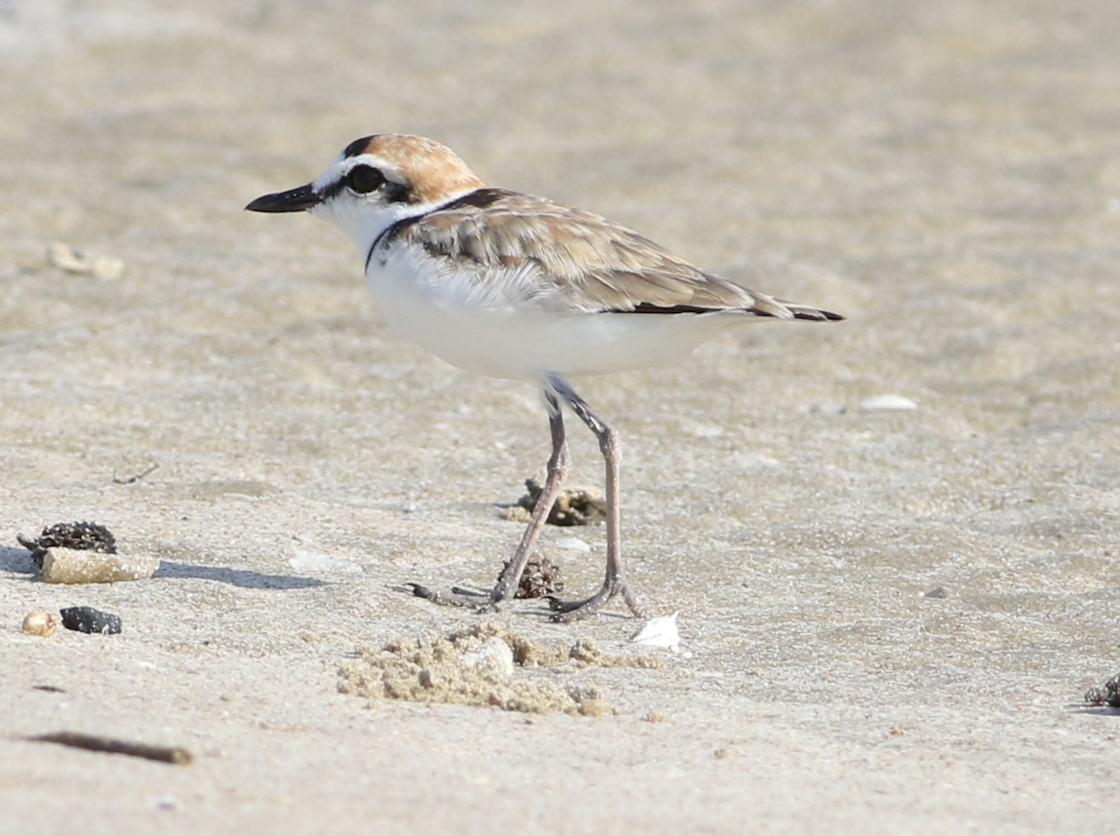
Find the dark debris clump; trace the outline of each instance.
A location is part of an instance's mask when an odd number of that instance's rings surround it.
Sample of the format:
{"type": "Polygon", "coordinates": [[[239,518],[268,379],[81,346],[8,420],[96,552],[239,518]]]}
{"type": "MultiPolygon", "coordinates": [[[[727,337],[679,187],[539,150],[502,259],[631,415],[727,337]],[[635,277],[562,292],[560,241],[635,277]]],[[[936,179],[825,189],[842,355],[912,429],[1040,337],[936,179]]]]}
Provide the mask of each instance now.
{"type": "MultiPolygon", "coordinates": [[[[579,488],[561,490],[550,512],[547,522],[552,525],[563,526],[589,525],[601,522],[605,519],[605,503],[598,491],[579,488]]],[[[528,493],[518,500],[518,506],[532,513],[542,490],[541,484],[534,478],[528,478],[525,482],[528,493]]]]}
{"type": "Polygon", "coordinates": [[[44,528],[40,536],[34,540],[17,533],[17,538],[21,545],[32,552],[31,556],[38,566],[42,567],[44,557],[48,549],[58,547],[109,554],[116,554],[115,538],[105,526],[91,522],[75,522],[73,523],[60,523],[44,528]]]}
{"type": "Polygon", "coordinates": [[[122,626],[122,619],[115,614],[104,612],[88,606],[76,606],[60,610],[63,625],[66,629],[89,634],[101,633],[106,634],[117,634],[121,632],[122,626]]]}
{"type": "MultiPolygon", "coordinates": [[[[541,598],[562,592],[564,588],[564,583],[560,567],[548,558],[538,554],[533,554],[529,559],[520,579],[518,587],[514,597],[521,599],[541,598]]],[[[509,562],[507,561],[503,568],[503,573],[509,562]]]]}
{"type": "Polygon", "coordinates": [[[1084,695],[1085,702],[1094,705],[1107,705],[1113,708],[1120,708],[1120,673],[1105,682],[1104,687],[1092,687],[1084,695]]]}

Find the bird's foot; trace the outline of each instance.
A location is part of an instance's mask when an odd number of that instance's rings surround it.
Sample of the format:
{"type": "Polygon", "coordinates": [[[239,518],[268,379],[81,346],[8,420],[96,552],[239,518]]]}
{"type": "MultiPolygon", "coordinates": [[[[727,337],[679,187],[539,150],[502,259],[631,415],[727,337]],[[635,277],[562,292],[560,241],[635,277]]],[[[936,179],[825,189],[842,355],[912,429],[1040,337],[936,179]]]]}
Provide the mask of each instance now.
{"type": "Polygon", "coordinates": [[[568,623],[594,615],[615,595],[622,595],[631,612],[637,617],[643,617],[642,609],[635,595],[626,581],[621,578],[607,580],[599,591],[589,598],[577,601],[563,601],[553,596],[546,596],[552,613],[551,621],[561,623],[568,623]]]}
{"type": "MultiPolygon", "coordinates": [[[[621,595],[635,617],[643,617],[642,609],[637,598],[626,581],[622,579],[607,580],[597,593],[589,598],[576,601],[563,601],[554,596],[544,596],[552,613],[551,620],[558,623],[569,623],[594,615],[614,596],[621,595]]],[[[450,591],[435,590],[417,583],[407,583],[414,595],[439,605],[474,608],[477,613],[496,613],[506,601],[501,596],[501,587],[489,591],[471,590],[453,586],[450,591]]]]}

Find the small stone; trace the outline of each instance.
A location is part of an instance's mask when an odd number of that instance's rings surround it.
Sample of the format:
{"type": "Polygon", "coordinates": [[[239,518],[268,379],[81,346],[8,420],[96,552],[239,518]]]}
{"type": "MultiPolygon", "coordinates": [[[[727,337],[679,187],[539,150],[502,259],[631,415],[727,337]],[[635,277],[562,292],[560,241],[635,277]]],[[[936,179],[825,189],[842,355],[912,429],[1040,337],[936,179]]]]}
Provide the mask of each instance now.
{"type": "Polygon", "coordinates": [[[36,611],[28,614],[24,619],[22,625],[22,631],[26,634],[47,637],[51,636],[55,631],[57,626],[58,620],[53,614],[43,611],[36,611]]]}
{"type": "Polygon", "coordinates": [[[110,583],[150,578],[160,564],[159,558],[130,557],[57,547],[52,547],[46,551],[42,564],[41,580],[48,583],[78,584],[85,583],[110,583]]]}
{"type": "Polygon", "coordinates": [[[63,626],[67,629],[85,633],[120,634],[122,627],[122,621],[117,615],[100,611],[91,607],[79,606],[60,610],[63,626]]]}
{"type": "Polygon", "coordinates": [[[501,678],[507,678],[512,675],[514,668],[513,650],[502,638],[492,637],[483,642],[476,651],[463,654],[461,659],[464,663],[472,666],[485,675],[489,675],[501,678]]]}

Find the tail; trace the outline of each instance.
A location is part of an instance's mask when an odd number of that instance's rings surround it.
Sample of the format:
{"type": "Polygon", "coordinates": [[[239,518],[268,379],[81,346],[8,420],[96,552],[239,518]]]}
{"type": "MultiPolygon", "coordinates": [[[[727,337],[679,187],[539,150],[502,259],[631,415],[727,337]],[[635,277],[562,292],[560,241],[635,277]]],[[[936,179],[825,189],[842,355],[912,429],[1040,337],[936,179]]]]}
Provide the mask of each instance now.
{"type": "Polygon", "coordinates": [[[710,276],[711,284],[704,288],[707,298],[702,302],[689,302],[674,304],[664,304],[648,302],[630,302],[626,308],[607,309],[603,312],[653,315],[712,314],[734,314],[786,320],[796,319],[814,321],[840,321],[846,319],[842,315],[829,311],[772,297],[710,276]]]}
{"type": "Polygon", "coordinates": [[[847,318],[837,313],[800,304],[790,302],[783,300],[775,299],[775,301],[780,303],[792,314],[794,319],[813,321],[842,321],[847,318]]]}

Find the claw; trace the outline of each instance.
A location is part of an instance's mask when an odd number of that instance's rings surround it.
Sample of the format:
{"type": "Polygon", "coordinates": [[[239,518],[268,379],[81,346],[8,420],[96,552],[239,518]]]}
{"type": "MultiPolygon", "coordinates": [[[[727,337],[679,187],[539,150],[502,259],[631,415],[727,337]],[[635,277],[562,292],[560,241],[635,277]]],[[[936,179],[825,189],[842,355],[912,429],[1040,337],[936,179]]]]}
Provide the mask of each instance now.
{"type": "Polygon", "coordinates": [[[410,582],[403,585],[411,588],[415,597],[419,597],[437,604],[447,606],[480,607],[492,605],[491,594],[474,593],[457,587],[448,592],[442,592],[438,590],[434,590],[420,584],[410,582]]]}
{"type": "Polygon", "coordinates": [[[608,580],[600,590],[592,597],[577,601],[563,601],[554,596],[545,596],[552,612],[551,621],[559,623],[566,623],[582,619],[595,614],[610,600],[617,595],[621,595],[634,615],[642,618],[642,611],[636,599],[625,580],[616,579],[612,581],[608,580]]]}

